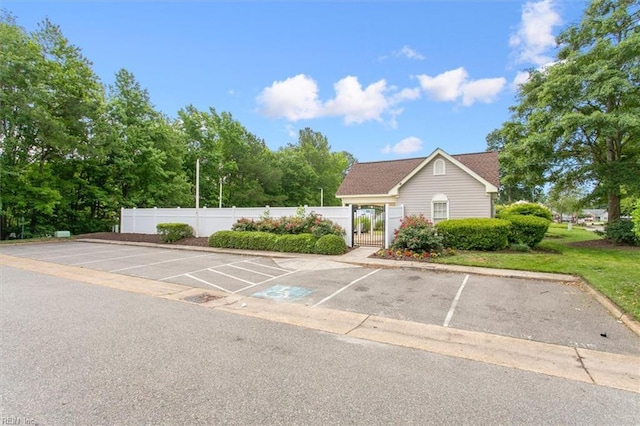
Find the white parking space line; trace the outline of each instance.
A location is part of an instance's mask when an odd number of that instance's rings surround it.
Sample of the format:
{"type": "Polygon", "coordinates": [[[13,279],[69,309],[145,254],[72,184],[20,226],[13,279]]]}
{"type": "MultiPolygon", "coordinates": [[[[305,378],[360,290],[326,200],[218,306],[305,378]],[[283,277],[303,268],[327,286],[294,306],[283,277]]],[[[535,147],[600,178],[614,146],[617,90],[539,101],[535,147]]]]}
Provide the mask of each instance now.
{"type": "MultiPolygon", "coordinates": [[[[43,249],[43,245],[38,245],[35,249],[26,247],[14,247],[19,250],[19,254],[17,253],[14,255],[26,256],[26,255],[30,256],[39,255],[40,253],[47,254],[52,252],[52,246],[47,246],[47,249],[43,249]]],[[[82,249],[75,244],[71,247],[67,248],[59,248],[59,244],[56,244],[56,246],[53,246],[53,250],[57,253],[65,252],[70,251],[75,251],[82,249]]],[[[4,248],[10,248],[8,246],[4,248]]]]}
{"type": "MultiPolygon", "coordinates": [[[[109,272],[113,273],[127,270],[146,267],[161,264],[180,261],[193,259],[201,257],[206,257],[211,255],[209,253],[204,255],[200,255],[189,257],[184,258],[172,259],[146,264],[140,265],[136,265],[128,267],[111,270],[109,272]]],[[[182,275],[187,275],[185,274],[179,274],[182,275]]]]}
{"type": "Polygon", "coordinates": [[[95,260],[76,263],[70,264],[70,266],[75,266],[88,264],[93,263],[103,262],[116,260],[125,259],[136,257],[153,255],[158,253],[152,252],[151,253],[137,254],[136,255],[122,256],[111,258],[95,260]]]}
{"type": "Polygon", "coordinates": [[[94,251],[90,251],[88,252],[86,251],[78,253],[59,256],[47,257],[38,259],[38,260],[45,261],[64,258],[80,256],[84,256],[93,254],[108,253],[116,252],[120,253],[122,252],[121,250],[117,250],[111,249],[112,250],[94,251]]]}
{"type": "Polygon", "coordinates": [[[380,271],[380,269],[377,269],[353,281],[347,285],[338,290],[332,294],[326,297],[312,306],[316,307],[322,304],[348,288],[360,281],[380,271]]]}
{"type": "Polygon", "coordinates": [[[292,269],[288,269],[271,266],[262,264],[257,262],[247,261],[246,262],[246,263],[262,267],[276,270],[286,272],[290,272],[291,270],[292,269]]]}
{"type": "Polygon", "coordinates": [[[186,273],[182,273],[174,275],[168,277],[160,278],[159,281],[164,281],[179,277],[188,274],[192,274],[204,271],[210,270],[211,268],[227,266],[239,263],[248,262],[247,260],[241,260],[239,261],[225,264],[219,265],[212,267],[208,267],[202,268],[198,270],[192,271],[190,271],[186,273]]]}
{"type": "Polygon", "coordinates": [[[247,280],[242,279],[238,277],[221,272],[211,268],[208,269],[208,271],[219,274],[220,275],[226,276],[226,277],[249,284],[256,284],[252,282],[247,280]]]}
{"type": "Polygon", "coordinates": [[[467,283],[469,276],[467,273],[454,299],[443,324],[444,327],[448,327],[454,313],[456,307],[460,298],[462,292],[467,283]]]}
{"type": "Polygon", "coordinates": [[[233,292],[235,294],[243,291],[266,283],[274,280],[280,278],[299,272],[299,270],[295,270],[293,271],[289,270],[289,272],[272,278],[267,279],[258,283],[256,283],[252,284],[240,289],[233,292]]]}
{"type": "Polygon", "coordinates": [[[232,292],[224,288],[208,282],[199,278],[193,276],[189,274],[183,274],[186,276],[192,279],[202,283],[213,287],[219,289],[228,293],[230,293],[232,292]]]}
{"type": "Polygon", "coordinates": [[[253,270],[247,268],[243,268],[239,266],[235,265],[229,265],[230,267],[238,269],[265,276],[270,277],[276,277],[273,275],[264,273],[253,270]]]}

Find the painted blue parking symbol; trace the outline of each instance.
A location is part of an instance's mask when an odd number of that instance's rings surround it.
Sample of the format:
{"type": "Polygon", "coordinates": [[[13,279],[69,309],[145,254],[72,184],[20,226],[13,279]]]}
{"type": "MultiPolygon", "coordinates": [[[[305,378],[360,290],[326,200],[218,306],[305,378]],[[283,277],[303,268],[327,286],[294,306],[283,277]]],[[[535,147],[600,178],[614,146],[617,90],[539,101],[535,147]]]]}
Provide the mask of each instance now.
{"type": "Polygon", "coordinates": [[[253,294],[254,297],[269,299],[279,301],[293,301],[301,299],[313,293],[316,290],[313,290],[301,287],[280,285],[276,285],[261,291],[253,294]]]}

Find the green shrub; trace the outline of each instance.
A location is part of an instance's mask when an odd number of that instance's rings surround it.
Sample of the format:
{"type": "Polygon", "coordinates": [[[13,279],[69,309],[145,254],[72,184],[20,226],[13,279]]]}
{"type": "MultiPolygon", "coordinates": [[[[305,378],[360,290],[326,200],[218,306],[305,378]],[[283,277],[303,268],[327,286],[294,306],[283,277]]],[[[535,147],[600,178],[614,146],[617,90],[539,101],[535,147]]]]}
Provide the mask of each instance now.
{"type": "Polygon", "coordinates": [[[194,231],[192,227],[187,224],[181,223],[161,223],[156,226],[157,232],[160,236],[161,241],[168,243],[172,243],[179,240],[183,238],[194,237],[194,231]]]}
{"type": "Polygon", "coordinates": [[[605,238],[616,244],[636,245],[640,243],[640,238],[639,240],[634,231],[634,223],[628,220],[620,219],[607,224],[605,228],[605,238]]]}
{"type": "Polygon", "coordinates": [[[315,245],[315,253],[319,254],[330,255],[338,255],[343,254],[347,251],[347,247],[344,238],[336,235],[325,235],[318,239],[315,245]]]}
{"type": "Polygon", "coordinates": [[[233,248],[233,241],[234,237],[239,231],[224,231],[218,231],[211,235],[208,240],[208,244],[210,247],[227,248],[233,248]]]}
{"type": "Polygon", "coordinates": [[[266,212],[258,221],[245,218],[241,218],[232,226],[232,230],[237,231],[267,232],[280,235],[287,234],[312,234],[317,238],[330,234],[341,236],[345,234],[345,230],[330,220],[324,218],[320,215],[312,212],[305,216],[303,209],[296,216],[276,218],[271,218],[266,212]]]}
{"type": "Polygon", "coordinates": [[[234,231],[258,231],[258,229],[256,223],[253,219],[241,218],[234,224],[233,224],[231,229],[234,231]]]}
{"type": "Polygon", "coordinates": [[[401,222],[400,228],[395,231],[394,239],[391,248],[395,250],[410,250],[415,252],[440,253],[443,248],[443,244],[442,237],[436,233],[432,223],[422,215],[411,215],[404,218],[401,222]]]}
{"type": "Polygon", "coordinates": [[[546,219],[550,221],[552,220],[552,212],[546,207],[542,205],[537,203],[523,202],[517,202],[500,209],[499,212],[496,213],[498,218],[502,218],[513,215],[527,215],[540,217],[546,219]]]}
{"type": "Polygon", "coordinates": [[[253,250],[265,250],[270,251],[274,250],[275,245],[277,238],[275,234],[257,231],[256,232],[234,231],[218,231],[210,236],[208,242],[209,246],[214,247],[253,250]]]}
{"type": "Polygon", "coordinates": [[[377,219],[374,226],[374,230],[377,231],[382,231],[384,228],[384,219],[380,218],[378,219],[377,219]]]}
{"type": "Polygon", "coordinates": [[[502,216],[503,219],[507,220],[511,223],[509,235],[508,239],[509,243],[524,244],[531,248],[532,248],[541,242],[549,228],[550,222],[551,221],[535,216],[511,215],[509,216],[502,216]]]}
{"type": "Polygon", "coordinates": [[[286,235],[281,235],[276,237],[273,248],[274,251],[297,253],[313,253],[317,239],[311,234],[304,233],[306,234],[286,235]]]}
{"type": "Polygon", "coordinates": [[[464,219],[452,219],[441,221],[436,224],[436,231],[442,236],[444,247],[462,250],[501,250],[508,246],[508,238],[511,224],[508,220],[489,218],[466,218],[464,219]]]}

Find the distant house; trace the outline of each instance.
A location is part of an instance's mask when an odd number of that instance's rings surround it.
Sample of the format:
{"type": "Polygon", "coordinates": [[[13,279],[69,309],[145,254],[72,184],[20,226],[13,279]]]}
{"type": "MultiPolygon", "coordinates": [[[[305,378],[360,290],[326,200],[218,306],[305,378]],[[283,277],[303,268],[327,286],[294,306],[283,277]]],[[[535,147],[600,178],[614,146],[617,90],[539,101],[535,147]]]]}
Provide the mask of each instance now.
{"type": "Polygon", "coordinates": [[[455,155],[451,155],[438,148],[427,157],[375,162],[355,163],[345,177],[336,194],[342,201],[343,205],[367,206],[404,205],[405,215],[423,214],[434,223],[448,218],[483,217],[494,217],[494,202],[497,196],[499,183],[498,164],[498,152],[487,152],[455,155]]]}

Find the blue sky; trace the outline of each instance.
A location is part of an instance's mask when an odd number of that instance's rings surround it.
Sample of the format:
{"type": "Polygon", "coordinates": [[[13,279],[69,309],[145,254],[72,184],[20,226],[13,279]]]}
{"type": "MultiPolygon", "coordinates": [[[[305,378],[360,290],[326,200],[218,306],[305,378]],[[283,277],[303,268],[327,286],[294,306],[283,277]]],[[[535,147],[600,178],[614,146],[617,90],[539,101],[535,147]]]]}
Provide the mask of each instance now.
{"type": "Polygon", "coordinates": [[[171,117],[190,103],[202,110],[226,111],[273,149],[297,141],[297,131],[309,127],[326,135],[333,151],[349,151],[361,162],[425,156],[439,147],[451,154],[485,151],[487,134],[509,118],[508,108],[515,103],[515,86],[526,78],[526,70],[552,62],[555,52],[554,37],[568,25],[578,22],[588,2],[579,0],[407,1],[200,1],[196,2],[144,1],[85,1],[47,2],[0,0],[0,5],[15,15],[19,24],[31,32],[45,16],[60,26],[64,34],[93,64],[93,69],[105,84],[111,84],[118,69],[127,68],[148,91],[156,108],[171,117]]]}

